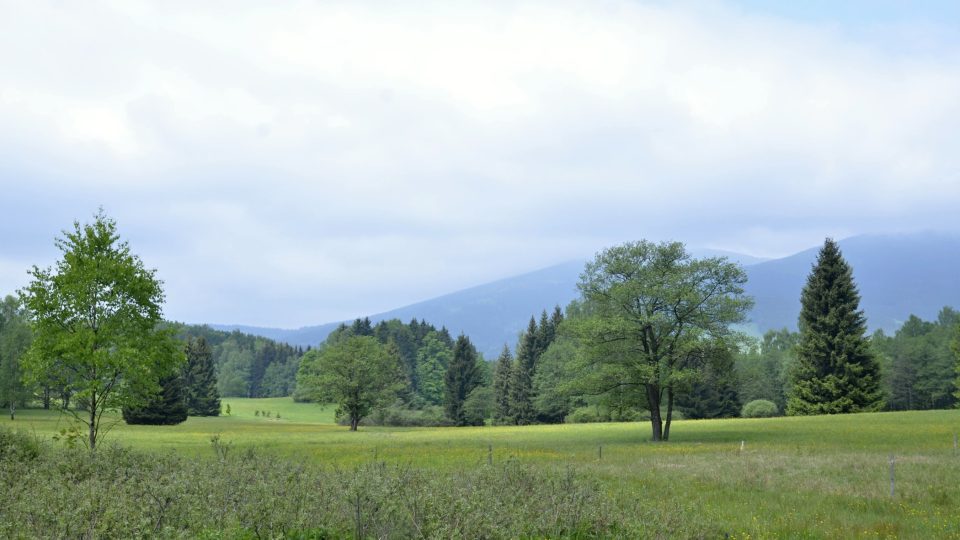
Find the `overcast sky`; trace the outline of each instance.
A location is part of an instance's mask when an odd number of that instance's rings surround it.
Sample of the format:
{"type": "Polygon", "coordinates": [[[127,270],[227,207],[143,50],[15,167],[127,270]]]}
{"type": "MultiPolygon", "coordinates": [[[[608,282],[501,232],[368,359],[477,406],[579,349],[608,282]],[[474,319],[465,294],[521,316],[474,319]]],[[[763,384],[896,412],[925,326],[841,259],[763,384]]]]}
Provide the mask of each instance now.
{"type": "Polygon", "coordinates": [[[782,8],[783,2],[643,2],[636,1],[450,2],[49,2],[0,1],[0,294],[25,285],[30,264],[51,265],[58,256],[52,240],[75,219],[87,222],[102,204],[134,251],[165,280],[168,319],[293,327],[368,315],[480,283],[591,254],[616,242],[646,238],[769,256],[786,255],[822,242],[824,236],[922,230],[960,231],[960,40],[957,2],[812,1],[782,8]]]}

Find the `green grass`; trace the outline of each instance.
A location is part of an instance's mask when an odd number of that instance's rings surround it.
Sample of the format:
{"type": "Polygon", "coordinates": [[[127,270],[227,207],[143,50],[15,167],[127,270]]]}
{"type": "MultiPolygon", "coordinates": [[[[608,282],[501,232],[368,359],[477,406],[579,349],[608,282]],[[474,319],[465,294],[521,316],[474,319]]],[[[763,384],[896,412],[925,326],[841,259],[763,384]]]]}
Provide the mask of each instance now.
{"type": "MultiPolygon", "coordinates": [[[[172,449],[187,454],[211,455],[210,439],[215,433],[236,448],[255,447],[272,454],[329,465],[350,466],[376,460],[452,471],[484,465],[492,446],[494,461],[515,460],[546,468],[572,467],[601,481],[625,512],[649,512],[661,522],[672,519],[700,524],[697,528],[740,538],[793,537],[857,537],[960,538],[960,456],[953,448],[954,433],[960,431],[960,410],[807,417],[674,422],[670,443],[649,443],[649,424],[639,423],[460,428],[363,428],[356,434],[332,423],[333,407],[294,403],[288,399],[251,400],[230,398],[231,417],[192,418],[177,427],[115,426],[106,440],[151,451],[172,449]],[[889,497],[889,455],[896,455],[896,495],[889,497]],[[273,418],[253,415],[256,410],[271,410],[273,418]]],[[[52,412],[24,411],[14,423],[5,418],[0,426],[20,428],[46,439],[67,423],[52,412]]]]}

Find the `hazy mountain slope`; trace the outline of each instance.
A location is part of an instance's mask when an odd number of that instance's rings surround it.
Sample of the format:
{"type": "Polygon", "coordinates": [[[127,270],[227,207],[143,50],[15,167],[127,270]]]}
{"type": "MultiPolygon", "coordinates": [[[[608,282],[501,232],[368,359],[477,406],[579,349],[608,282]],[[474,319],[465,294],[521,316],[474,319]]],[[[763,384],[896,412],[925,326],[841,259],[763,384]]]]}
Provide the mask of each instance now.
{"type": "MultiPolygon", "coordinates": [[[[854,269],[854,277],[860,289],[871,330],[879,328],[892,332],[911,313],[931,320],[944,305],[960,307],[960,281],[956,278],[960,263],[960,236],[924,233],[905,235],[861,236],[839,241],[843,253],[854,269]]],[[[445,326],[454,334],[465,332],[488,358],[495,358],[505,342],[513,347],[519,332],[525,328],[530,316],[557,305],[564,306],[579,295],[575,287],[584,262],[573,261],[525,274],[493,282],[371,316],[373,321],[395,318],[408,321],[412,318],[424,319],[437,326],[445,326]]],[[[757,301],[751,317],[754,328],[761,332],[782,327],[796,328],[800,293],[819,248],[813,248],[789,257],[750,264],[758,259],[737,254],[704,249],[693,251],[698,256],[727,256],[744,264],[750,278],[746,289],[757,301]]],[[[240,330],[297,345],[317,345],[340,323],[332,323],[292,330],[222,325],[211,325],[216,328],[240,330]]]]}
{"type": "MultiPolygon", "coordinates": [[[[935,318],[942,306],[960,307],[960,281],[957,277],[960,266],[960,236],[930,233],[898,235],[875,235],[852,237],[839,242],[843,255],[851,265],[862,299],[861,306],[866,312],[870,329],[895,330],[911,313],[928,320],[935,318]]],[[[783,327],[796,328],[800,304],[800,293],[816,257],[819,246],[791,256],[746,267],[749,277],[747,290],[757,301],[751,316],[752,320],[761,331],[783,327]]]]}
{"type": "MultiPolygon", "coordinates": [[[[461,332],[466,333],[488,359],[496,358],[505,343],[513,347],[520,331],[525,328],[531,315],[538,315],[543,309],[552,310],[555,305],[565,306],[577,296],[576,283],[584,262],[574,261],[463,290],[386,312],[369,316],[373,322],[396,318],[406,322],[413,318],[425,320],[436,326],[445,326],[455,336],[461,332]]],[[[231,329],[262,335],[295,344],[316,346],[340,323],[332,323],[293,330],[226,325],[210,325],[216,328],[231,329]]]]}

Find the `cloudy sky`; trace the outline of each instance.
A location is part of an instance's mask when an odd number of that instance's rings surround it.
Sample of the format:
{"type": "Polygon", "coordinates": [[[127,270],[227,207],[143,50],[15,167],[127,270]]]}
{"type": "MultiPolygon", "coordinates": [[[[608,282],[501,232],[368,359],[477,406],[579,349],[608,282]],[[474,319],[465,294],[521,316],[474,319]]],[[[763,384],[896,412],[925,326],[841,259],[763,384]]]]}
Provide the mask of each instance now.
{"type": "Polygon", "coordinates": [[[294,327],[371,314],[462,288],[590,254],[612,243],[649,237],[764,256],[787,255],[833,236],[919,230],[959,231],[960,197],[960,10],[956,2],[810,1],[791,7],[760,1],[646,2],[637,1],[449,2],[84,2],[0,0],[0,294],[24,285],[28,266],[53,264],[58,255],[52,240],[75,219],[88,220],[101,204],[136,252],[165,281],[169,319],[294,327]]]}

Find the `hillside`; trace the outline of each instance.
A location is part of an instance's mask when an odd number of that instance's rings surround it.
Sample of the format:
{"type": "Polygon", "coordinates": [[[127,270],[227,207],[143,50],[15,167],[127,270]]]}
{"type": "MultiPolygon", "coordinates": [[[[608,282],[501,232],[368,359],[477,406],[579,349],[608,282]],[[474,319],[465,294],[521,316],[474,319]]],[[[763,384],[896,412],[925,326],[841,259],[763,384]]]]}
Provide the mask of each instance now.
{"type": "MultiPolygon", "coordinates": [[[[887,332],[894,331],[911,313],[927,320],[934,319],[943,306],[960,307],[960,281],[956,277],[960,262],[960,237],[933,233],[918,233],[906,235],[872,235],[852,237],[839,242],[844,256],[851,265],[871,331],[881,329],[887,332]]],[[[785,258],[746,267],[749,277],[747,292],[755,298],[756,305],[751,315],[752,321],[760,331],[785,327],[795,329],[800,306],[800,293],[819,249],[815,247],[785,258]]]]}
{"type": "MultiPolygon", "coordinates": [[[[917,233],[902,235],[875,235],[852,237],[839,242],[844,255],[854,268],[854,277],[860,288],[870,328],[892,331],[911,314],[932,320],[944,305],[960,306],[960,282],[954,277],[960,265],[960,236],[932,233],[917,233]]],[[[454,334],[466,332],[488,359],[495,358],[505,342],[512,346],[531,315],[557,305],[564,306],[577,296],[576,285],[584,261],[572,261],[449,294],[369,317],[373,322],[394,318],[408,321],[413,318],[423,319],[438,326],[445,326],[454,334]]],[[[764,260],[738,254],[711,250],[694,250],[697,256],[725,255],[744,264],[749,276],[747,290],[756,300],[750,327],[758,332],[784,327],[795,328],[801,290],[818,250],[818,246],[781,259],[764,260]]],[[[339,322],[291,330],[230,325],[211,325],[216,328],[242,331],[301,346],[317,345],[340,323],[339,322]]]]}

